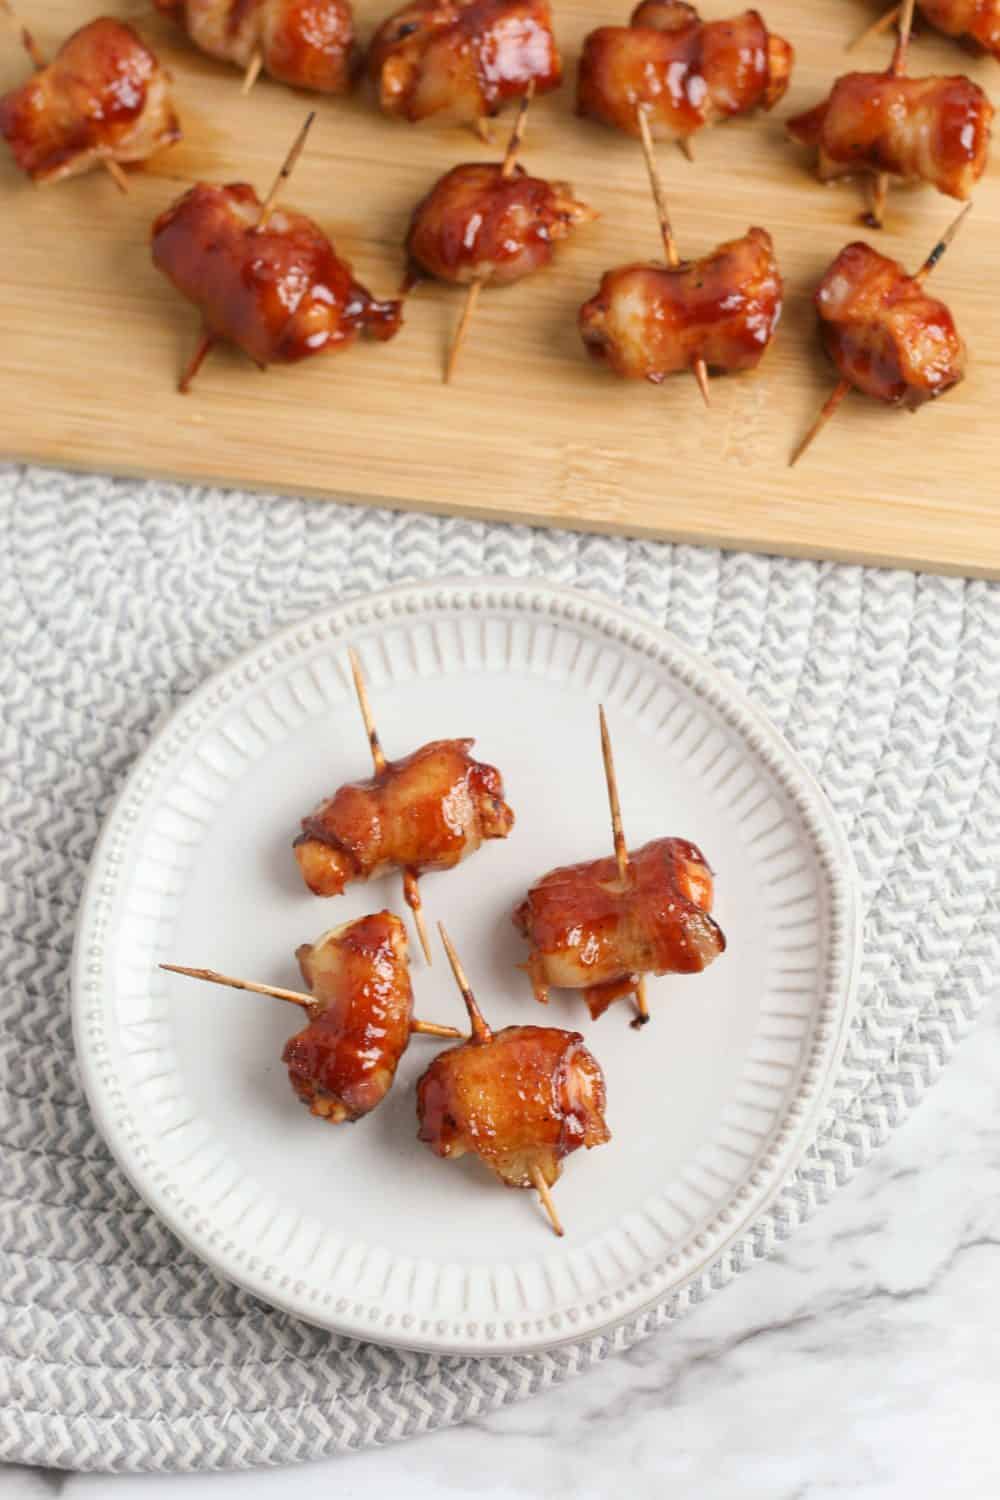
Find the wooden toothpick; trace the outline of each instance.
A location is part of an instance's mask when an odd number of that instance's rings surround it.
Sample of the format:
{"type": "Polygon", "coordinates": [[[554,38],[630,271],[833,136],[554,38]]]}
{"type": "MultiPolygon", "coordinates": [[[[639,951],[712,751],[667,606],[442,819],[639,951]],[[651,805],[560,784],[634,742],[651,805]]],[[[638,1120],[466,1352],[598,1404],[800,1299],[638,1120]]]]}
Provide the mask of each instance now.
{"type": "MultiPolygon", "coordinates": [[[[375,725],[363,670],[359,657],[354,649],[350,647],[349,656],[355,689],[370,748],[376,775],[381,776],[386,771],[387,761],[375,725]]],[[[414,922],[427,964],[432,965],[432,956],[419,889],[417,876],[414,870],[408,868],[403,870],[403,884],[404,898],[413,912],[414,922]]]]}
{"type": "Polygon", "coordinates": [[[192,967],[170,964],[159,964],[161,970],[206,982],[275,998],[297,1005],[312,1014],[318,1009],[315,997],[310,994],[262,984],[227,975],[213,969],[201,967],[192,967]]]}
{"type": "MultiPolygon", "coordinates": [[[[493,1032],[486,1022],[479,1008],[460,960],[443,923],[439,922],[438,927],[442,943],[468,1012],[473,1044],[488,1045],[493,1039],[493,1032]]],[[[531,1178],[554,1231],[560,1238],[565,1233],[554,1205],[549,1187],[539,1167],[536,1163],[531,1169],[531,1178]]]]}
{"type": "MultiPolygon", "coordinates": [[[[889,70],[890,76],[901,77],[906,71],[907,57],[914,15],[915,0],[903,0],[900,10],[899,32],[889,70]]],[[[888,173],[880,172],[876,176],[872,202],[872,208],[868,220],[872,227],[882,229],[890,179],[888,173]]]]}
{"type": "Polygon", "coordinates": [[[565,1232],[552,1198],[549,1186],[545,1179],[540,1167],[537,1163],[532,1166],[531,1173],[532,1180],[555,1234],[562,1238],[565,1232]]]}
{"type": "Polygon", "coordinates": [[[465,1034],[454,1027],[413,1019],[410,1026],[411,1034],[418,1034],[441,1038],[454,1039],[465,1038],[465,1034]]]}
{"type": "MultiPolygon", "coordinates": [[[[830,394],[812,425],[793,453],[788,466],[793,468],[833,417],[841,404],[853,387],[847,379],[841,379],[830,394]]],[[[938,264],[955,238],[973,205],[969,203],[964,207],[937,242],[919,269],[911,279],[915,282],[922,285],[938,264]]]]}
{"type": "MultiPolygon", "coordinates": [[[[302,152],[308,135],[316,116],[313,110],[307,117],[292,145],[262,205],[253,229],[254,234],[263,231],[276,206],[277,195],[290,176],[302,152]]],[[[187,394],[205,359],[218,340],[208,329],[203,329],[198,344],[179,381],[178,389],[181,394],[187,394]]],[[[0,0],[1,5],[7,0],[0,0]]]]}
{"type": "Polygon", "coordinates": [[[454,976],[459,988],[469,1016],[472,1042],[478,1044],[487,1044],[493,1040],[493,1032],[485,1020],[475,998],[461,962],[443,923],[439,921],[438,926],[439,933],[454,976]]]}
{"type": "MultiPolygon", "coordinates": [[[[452,343],[445,369],[444,382],[450,383],[454,375],[464,342],[483,287],[483,281],[478,278],[469,285],[464,306],[452,343]]],[[[506,150],[501,170],[501,177],[508,180],[514,172],[526,125],[528,109],[534,94],[534,80],[532,80],[520,102],[518,113],[506,150]]]]}
{"type": "Polygon", "coordinates": [[[262,205],[254,230],[257,234],[263,231],[276,206],[277,196],[290,177],[302,153],[309,133],[316,117],[316,112],[311,110],[286,156],[262,205]]]}
{"type": "MultiPolygon", "coordinates": [[[[274,998],[294,1004],[307,1011],[311,1018],[316,1018],[324,1009],[321,1003],[311,994],[258,983],[226,975],[212,969],[168,964],[160,964],[162,970],[214,984],[274,998]]],[[[465,1035],[458,1028],[412,1019],[410,1026],[410,1033],[450,1039],[461,1039],[465,1035]]]]}
{"type": "Polygon", "coordinates": [[[849,44],[846,50],[850,52],[862,46],[869,41],[880,35],[898,21],[902,13],[903,7],[901,3],[892,7],[868,27],[849,44]]]}
{"type": "MultiPolygon", "coordinates": [[[[0,0],[0,8],[19,31],[21,43],[37,72],[47,67],[46,57],[30,30],[20,22],[10,0],[0,0]]],[[[101,158],[101,164],[123,194],[128,194],[129,186],[126,174],[118,163],[108,158],[101,158]]]]}
{"type": "MultiPolygon", "coordinates": [[[[626,841],[623,830],[617,781],[610,738],[604,709],[602,704],[599,708],[599,718],[602,752],[612,824],[614,847],[620,884],[626,890],[631,882],[631,872],[626,841]]],[[[635,992],[636,1005],[638,1014],[633,1025],[644,1026],[650,1019],[644,977],[640,975],[635,992]]]]}
{"type": "Polygon", "coordinates": [[[973,206],[971,202],[966,204],[939,239],[912,279],[922,285],[939,263],[957,235],[973,206]]]}
{"type": "Polygon", "coordinates": [[[263,51],[258,45],[252,53],[248,63],[241,88],[241,94],[245,96],[249,95],[262,70],[263,64],[263,51]]]}
{"type": "MultiPolygon", "coordinates": [[[[672,228],[665,193],[656,162],[654,146],[645,109],[640,103],[636,105],[636,118],[659,222],[662,239],[669,267],[675,268],[681,263],[672,228]]],[[[706,406],[710,406],[709,378],[705,361],[700,357],[693,360],[691,368],[706,406]]]]}

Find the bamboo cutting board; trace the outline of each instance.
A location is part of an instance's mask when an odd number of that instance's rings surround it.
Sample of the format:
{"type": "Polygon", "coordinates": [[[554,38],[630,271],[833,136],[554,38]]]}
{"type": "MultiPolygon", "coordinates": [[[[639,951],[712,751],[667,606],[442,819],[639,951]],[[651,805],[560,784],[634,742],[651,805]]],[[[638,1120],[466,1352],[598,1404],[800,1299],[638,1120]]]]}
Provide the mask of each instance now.
{"type": "MultiPolygon", "coordinates": [[[[695,166],[669,145],[658,147],[682,254],[697,255],[757,222],[772,231],[786,281],[785,317],[758,374],[713,381],[713,409],[705,411],[692,379],[674,378],[661,387],[617,380],[583,353],[575,313],[609,266],[661,252],[639,143],[573,116],[574,74],[582,36],[597,23],[626,20],[629,0],[554,0],[568,79],[560,92],[533,105],[522,160],[536,174],[567,179],[603,216],[567,243],[551,271],[482,297],[455,385],[441,384],[442,362],[461,307],[462,292],[426,283],[413,297],[399,338],[262,374],[235,352],[213,352],[190,397],[176,394],[176,378],[197,337],[197,315],[152,267],[148,248],[150,220],[192,180],[251,180],[262,194],[314,98],[265,80],[243,99],[238,72],[195,53],[181,33],[136,0],[107,0],[105,11],[133,21],[173,70],[186,141],[131,175],[126,199],[103,172],[38,192],[18,174],[6,153],[0,167],[0,397],[2,449],[13,457],[123,474],[156,475],[587,529],[1000,577],[1000,498],[992,423],[1000,387],[1000,164],[990,167],[965,230],[935,275],[934,288],[951,306],[972,350],[967,382],[913,418],[852,396],[799,468],[789,471],[787,457],[834,381],[816,340],[810,293],[835,252],[862,231],[858,185],[819,186],[804,152],[785,139],[783,121],[825,93],[837,72],[884,65],[892,44],[884,37],[847,59],[843,47],[879,10],[867,0],[760,0],[769,24],[797,47],[793,86],[777,110],[697,136],[695,166]]],[[[391,294],[403,271],[401,247],[413,203],[456,161],[500,158],[513,113],[495,123],[492,149],[461,128],[385,120],[364,86],[350,100],[319,99],[317,124],[284,200],[317,218],[374,293],[391,294]]],[[[915,269],[958,207],[927,188],[892,192],[887,232],[872,241],[915,269]]],[[[1000,100],[1000,67],[925,31],[911,50],[911,72],[968,72],[1000,100]]],[[[94,14],[93,0],[19,0],[22,15],[47,51],[94,14]]],[[[28,65],[10,33],[0,54],[0,90],[21,81],[28,65]]],[[[357,0],[359,31],[365,41],[393,0],[357,0]]],[[[706,18],[732,14],[741,0],[702,0],[706,18]]]]}

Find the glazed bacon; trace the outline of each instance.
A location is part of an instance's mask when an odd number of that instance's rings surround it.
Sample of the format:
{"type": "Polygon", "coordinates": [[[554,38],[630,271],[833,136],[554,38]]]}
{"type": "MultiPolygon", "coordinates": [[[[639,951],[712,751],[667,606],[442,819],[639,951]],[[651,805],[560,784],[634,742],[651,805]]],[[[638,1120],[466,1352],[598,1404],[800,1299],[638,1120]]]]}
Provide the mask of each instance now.
{"type": "Polygon", "coordinates": [[[349,90],[359,67],[351,0],[155,0],[158,11],[175,18],[198,48],[213,57],[247,70],[256,53],[261,57],[263,70],[276,80],[299,88],[336,95],[349,90]]]}
{"type": "Polygon", "coordinates": [[[932,25],[945,34],[959,39],[1000,59],[1000,0],[918,0],[918,9],[932,25]]]}
{"type": "Polygon", "coordinates": [[[182,137],[171,99],[168,76],[153,53],[130,26],[105,16],[88,24],[66,39],[50,64],[0,100],[0,133],[8,141],[18,166],[37,183],[50,183],[85,173],[103,161],[126,163],[143,161],[182,137]]]}
{"type": "Polygon", "coordinates": [[[818,174],[822,181],[861,172],[892,174],[903,179],[927,181],[945,195],[966,201],[987,166],[993,108],[982,88],[964,76],[914,78],[883,73],[850,73],[837,80],[828,99],[808,112],[789,121],[787,130],[798,143],[819,149],[818,174]]]}
{"type": "Polygon", "coordinates": [[[506,178],[501,164],[463,164],[455,167],[441,178],[415,210],[405,245],[415,276],[424,273],[442,281],[461,284],[478,280],[487,285],[506,285],[547,266],[552,260],[555,242],[566,238],[573,227],[597,217],[592,209],[574,199],[569,185],[528,176],[520,165],[506,178]]]}
{"type": "Polygon", "coordinates": [[[502,777],[494,767],[474,760],[470,754],[474,739],[433,741],[403,759],[387,762],[384,770],[364,781],[345,785],[302,822],[302,832],[295,845],[296,858],[307,886],[318,896],[338,896],[351,881],[366,880],[391,868],[419,872],[451,869],[477,850],[485,840],[507,837],[515,816],[504,800],[502,777]]]}
{"type": "Polygon", "coordinates": [[[699,261],[683,262],[675,268],[645,263],[621,267],[607,272],[596,295],[580,308],[579,325],[584,344],[594,357],[605,360],[619,376],[660,382],[671,374],[689,370],[699,357],[711,369],[732,373],[753,369],[759,364],[775,332],[782,311],[783,285],[769,233],[754,227],[741,239],[726,243],[699,261]]]}
{"type": "Polygon", "coordinates": [[[292,362],[350,345],[362,330],[381,341],[395,336],[401,324],[401,303],[377,300],[353,279],[350,266],[338,256],[328,238],[311,219],[289,210],[275,208],[262,231],[256,228],[262,205],[253,188],[243,183],[220,186],[198,183],[155,221],[152,234],[153,262],[202,313],[206,334],[235,343],[262,367],[274,362],[292,362]]]}
{"type": "Polygon", "coordinates": [[[316,1001],[308,1026],[288,1040],[283,1055],[294,1090],[313,1114],[334,1123],[356,1121],[376,1107],[391,1088],[399,1061],[410,1040],[413,1012],[406,931],[400,919],[386,910],[328,932],[314,944],[305,944],[296,951],[302,974],[316,1001]]]}
{"type": "Polygon", "coordinates": [[[932,296],[895,261],[880,254],[861,241],[847,246],[829,268],[814,296],[825,347],[839,374],[854,387],[877,400],[914,409],[944,393],[964,378],[966,351],[947,306],[932,296]]]}
{"type": "Polygon", "coordinates": [[[464,123],[497,114],[506,102],[523,97],[533,83],[535,95],[553,90],[561,83],[562,65],[553,32],[549,0],[413,0],[386,20],[374,36],[368,54],[368,72],[378,92],[381,109],[415,123],[439,112],[464,123]]]}
{"type": "Polygon", "coordinates": [[[636,108],[644,106],[654,139],[683,139],[726,118],[776,106],[787,89],[794,60],[793,48],[783,38],[770,33],[759,11],[749,10],[729,20],[702,22],[696,8],[679,0],[643,0],[633,13],[629,26],[605,26],[590,33],[585,40],[578,73],[577,112],[637,137],[636,108]]]}
{"type": "Polygon", "coordinates": [[[440,1053],[419,1080],[417,1102],[420,1138],[440,1157],[454,1159],[473,1152],[506,1186],[525,1189],[537,1186],[535,1175],[539,1171],[547,1187],[553,1185],[560,1175],[565,1157],[581,1147],[593,1148],[611,1139],[604,1117],[606,1098],[602,1070],[578,1033],[551,1028],[515,1026],[473,1040],[440,1053]]]}
{"type": "Polygon", "coordinates": [[[714,890],[712,873],[698,847],[682,839],[665,838],[650,842],[629,855],[629,881],[623,886],[614,857],[552,870],[532,887],[513,915],[514,924],[531,945],[528,969],[537,999],[546,1003],[550,987],[580,990],[595,1020],[616,1000],[635,992],[642,974],[700,973],[726,949],[726,938],[711,914],[714,890]]]}

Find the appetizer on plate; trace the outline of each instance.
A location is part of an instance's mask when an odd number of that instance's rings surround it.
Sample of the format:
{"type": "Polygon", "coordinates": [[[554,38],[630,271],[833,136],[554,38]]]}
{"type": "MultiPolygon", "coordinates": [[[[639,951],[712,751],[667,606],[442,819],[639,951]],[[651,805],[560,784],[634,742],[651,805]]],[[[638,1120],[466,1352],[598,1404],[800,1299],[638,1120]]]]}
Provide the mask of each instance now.
{"type": "Polygon", "coordinates": [[[119,164],[141,162],[182,138],[170,91],[170,79],[155,55],[131,26],[104,16],[85,25],[66,39],[48,65],[29,31],[22,32],[23,43],[36,68],[35,76],[0,99],[0,130],[21,169],[37,183],[48,185],[104,165],[121,188],[127,186],[119,164]]]}
{"type": "Polygon", "coordinates": [[[701,851],[688,840],[663,837],[629,852],[627,874],[622,880],[614,856],[551,870],[533,885],[512,916],[515,926],[532,946],[527,968],[537,1000],[547,1003],[550,987],[580,990],[593,1019],[600,1017],[614,1001],[637,992],[642,974],[700,974],[726,949],[725,937],[712,915],[713,875],[701,851]]]}
{"type": "Polygon", "coordinates": [[[639,134],[635,106],[646,108],[653,138],[685,142],[701,129],[758,109],[771,110],[786,93],[795,59],[788,41],[770,32],[760,12],[750,9],[728,20],[703,21],[695,7],[680,0],[641,0],[626,26],[602,26],[587,35],[579,65],[577,89],[578,113],[634,136],[639,134]]]}
{"type": "Polygon", "coordinates": [[[711,914],[714,892],[713,874],[699,848],[683,839],[661,838],[629,852],[622,827],[618,790],[604,708],[599,713],[604,765],[611,811],[615,854],[611,857],[552,870],[535,883],[513,913],[513,922],[532,947],[526,967],[537,1000],[547,1004],[550,987],[580,990],[595,1020],[616,1000],[633,994],[639,1010],[634,1026],[649,1020],[643,976],[702,972],[726,949],[726,937],[711,914]]]}
{"type": "Polygon", "coordinates": [[[864,242],[854,242],[841,251],[825,274],[814,296],[825,350],[841,378],[790,462],[796,463],[853,388],[877,401],[914,410],[949,391],[965,377],[966,350],[947,305],[925,292],[924,283],[956,234],[971,205],[960,214],[913,277],[900,263],[878,253],[864,242]]]}
{"type": "Polygon", "coordinates": [[[403,870],[405,897],[413,912],[427,961],[430,956],[417,883],[420,872],[452,869],[488,840],[506,838],[514,824],[514,813],[505,801],[502,778],[495,768],[472,758],[473,739],[432,741],[399,760],[387,760],[375,729],[360,661],[353,650],[349,658],[375,767],[374,777],[345,785],[302,821],[302,831],[294,845],[296,859],[308,889],[321,896],[339,896],[350,882],[367,880],[390,869],[403,870]]]}
{"type": "Polygon", "coordinates": [[[327,94],[341,94],[349,91],[360,66],[360,54],[356,44],[351,0],[153,0],[158,10],[179,22],[195,46],[213,58],[233,64],[244,71],[244,92],[248,92],[261,71],[278,81],[299,88],[327,94]]]}
{"type": "Polygon", "coordinates": [[[611,1139],[605,1120],[606,1096],[603,1072],[579,1033],[553,1028],[514,1026],[495,1032],[486,1024],[446,931],[440,926],[442,940],[467,1007],[471,1025],[471,1039],[438,1055],[417,1083],[418,1137],[440,1157],[454,1159],[473,1152],[507,1187],[537,1190],[556,1234],[564,1233],[549,1191],[560,1176],[565,1157],[581,1147],[590,1149],[611,1139]]]}
{"type": "Polygon", "coordinates": [[[383,111],[414,123],[440,113],[455,121],[476,124],[484,135],[483,122],[510,101],[519,99],[530,91],[540,94],[558,88],[562,77],[562,63],[554,35],[549,0],[413,0],[381,23],[368,49],[368,69],[383,111]]]}
{"type": "Polygon", "coordinates": [[[402,323],[402,304],[397,300],[379,301],[354,279],[352,270],[317,224],[304,215],[276,206],[276,193],[288,175],[306,134],[304,129],[263,204],[252,187],[242,182],[221,186],[198,182],[155,220],[152,231],[153,264],[200,310],[204,333],[179,384],[186,392],[212,345],[230,341],[262,368],[348,348],[363,331],[380,342],[394,337],[402,323]]]}
{"type": "Polygon", "coordinates": [[[414,1033],[443,1038],[461,1038],[459,1029],[414,1020],[406,930],[399,918],[383,910],[327,932],[313,944],[301,945],[296,954],[309,993],[301,993],[238,979],[210,970],[166,964],[160,966],[169,972],[278,998],[298,1005],[308,1013],[308,1024],[288,1040],[282,1055],[294,1090],[313,1115],[333,1123],[356,1122],[379,1105],[391,1088],[400,1059],[414,1033]]]}

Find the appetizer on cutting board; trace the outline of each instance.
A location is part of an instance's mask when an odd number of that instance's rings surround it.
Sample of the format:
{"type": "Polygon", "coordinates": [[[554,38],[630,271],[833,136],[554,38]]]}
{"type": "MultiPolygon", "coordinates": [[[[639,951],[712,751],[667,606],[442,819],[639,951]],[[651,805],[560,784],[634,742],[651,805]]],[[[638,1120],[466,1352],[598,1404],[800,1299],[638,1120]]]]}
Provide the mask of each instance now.
{"type": "Polygon", "coordinates": [[[277,193],[291,172],[312,121],[310,115],[263,204],[252,187],[241,182],[222,186],[199,182],[156,219],[152,231],[153,263],[200,312],[204,331],[178,386],[185,393],[215,343],[232,342],[262,368],[348,348],[362,332],[382,342],[393,337],[401,327],[402,305],[398,300],[379,301],[354,279],[352,271],[317,224],[304,215],[277,206],[277,193]]]}
{"type": "Polygon", "coordinates": [[[23,27],[21,40],[37,72],[26,83],[0,98],[0,133],[7,142],[19,167],[38,184],[54,183],[104,166],[124,192],[128,184],[120,164],[141,162],[182,138],[171,96],[170,79],[153,52],[130,25],[103,16],[80,28],[64,41],[49,63],[31,33],[23,27]]]}
{"type": "Polygon", "coordinates": [[[547,1004],[551,987],[580,990],[594,1020],[616,1000],[634,995],[638,1013],[633,1026],[649,1021],[644,976],[701,972],[726,950],[726,937],[711,914],[714,892],[713,874],[699,848],[684,839],[662,838],[629,852],[624,837],[617,784],[604,710],[599,710],[602,748],[613,827],[615,856],[552,870],[535,883],[513,913],[514,924],[531,945],[526,968],[537,1000],[547,1004]]]}
{"type": "Polygon", "coordinates": [[[622,378],[642,378],[658,384],[675,373],[692,372],[707,406],[709,402],[709,369],[732,374],[755,369],[767,351],[779,323],[783,302],[783,284],[769,233],[753,227],[742,238],[717,247],[711,254],[693,261],[681,260],[675,241],[664,192],[655,161],[647,113],[640,105],[636,114],[668,264],[635,262],[606,272],[596,294],[579,308],[578,325],[586,350],[622,378]]]}
{"type": "Polygon", "coordinates": [[[554,34],[549,0],[412,0],[383,21],[369,45],[367,67],[383,112],[415,123],[439,114],[455,122],[473,124],[486,139],[485,122],[511,101],[519,100],[531,90],[538,95],[558,88],[562,78],[562,62],[554,34]]]}
{"type": "Polygon", "coordinates": [[[164,970],[212,983],[269,996],[298,1005],[308,1014],[308,1024],[288,1040],[282,1055],[294,1090],[312,1114],[331,1123],[356,1122],[378,1106],[392,1087],[399,1061],[414,1034],[453,1039],[462,1037],[460,1030],[414,1019],[406,929],[398,917],[382,910],[325,933],[316,943],[301,945],[296,954],[308,994],[230,977],[213,970],[162,964],[164,970]]]}
{"type": "Polygon", "coordinates": [[[577,81],[577,113],[632,135],[639,135],[636,105],[646,108],[653,139],[686,142],[703,128],[761,109],[772,110],[787,91],[794,62],[794,50],[785,39],[770,32],[760,13],[753,9],[727,20],[703,21],[694,6],[681,0],[641,0],[626,26],[601,26],[585,37],[577,81]]]}
{"type": "Polygon", "coordinates": [[[514,1026],[495,1032],[485,1022],[448,934],[439,924],[442,939],[471,1020],[471,1039],[436,1056],[417,1084],[418,1137],[442,1158],[455,1159],[471,1152],[508,1187],[537,1190],[556,1235],[564,1233],[549,1190],[559,1178],[565,1157],[582,1147],[590,1149],[611,1140],[605,1120],[606,1094],[602,1069],[577,1032],[532,1026],[514,1026]]]}
{"type": "Polygon", "coordinates": [[[452,379],[480,292],[485,287],[506,286],[551,265],[555,242],[565,239],[573,228],[598,217],[590,207],[574,198],[570,185],[529,176],[517,162],[531,94],[525,96],[502,163],[467,163],[454,168],[440,178],[414,211],[406,241],[409,266],[407,284],[409,288],[424,276],[469,288],[445,369],[445,381],[452,379]]]}
{"type": "Polygon", "coordinates": [[[904,182],[921,181],[956,199],[967,200],[987,167],[993,107],[984,91],[966,76],[913,78],[905,75],[915,0],[907,0],[889,70],[879,73],[852,72],[838,79],[826,101],[787,122],[790,135],[799,143],[818,149],[817,173],[821,181],[866,174],[874,184],[871,209],[865,220],[871,227],[882,228],[888,186],[893,177],[904,182]]]}
{"type": "Polygon", "coordinates": [[[852,389],[881,402],[914,410],[954,388],[965,376],[966,350],[947,305],[925,292],[924,283],[942,257],[969,212],[971,204],[956,219],[913,277],[899,263],[882,255],[863,242],[854,242],[843,249],[825,274],[814,296],[824,347],[841,378],[791,459],[793,465],[805,453],[852,389]]]}
{"type": "Polygon", "coordinates": [[[157,10],[177,21],[197,48],[213,58],[233,64],[244,72],[243,92],[247,94],[261,72],[282,83],[326,94],[343,94],[351,88],[360,66],[351,0],[154,0],[157,10]]]}
{"type": "MultiPolygon", "coordinates": [[[[1000,61],[1000,0],[917,0],[917,13],[941,33],[957,40],[969,48],[991,55],[1000,61]]],[[[859,41],[887,30],[902,19],[904,4],[891,6],[868,30],[859,41]]]]}

